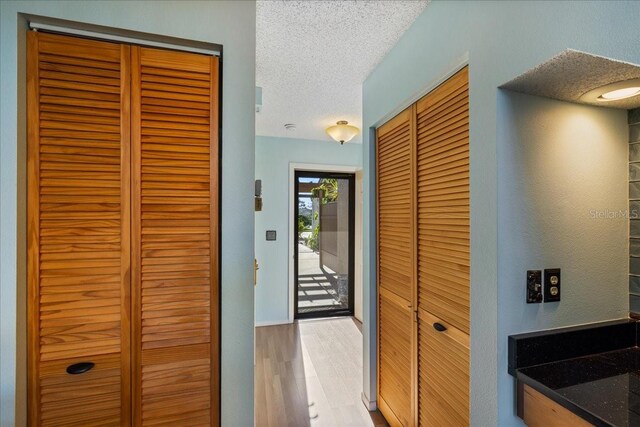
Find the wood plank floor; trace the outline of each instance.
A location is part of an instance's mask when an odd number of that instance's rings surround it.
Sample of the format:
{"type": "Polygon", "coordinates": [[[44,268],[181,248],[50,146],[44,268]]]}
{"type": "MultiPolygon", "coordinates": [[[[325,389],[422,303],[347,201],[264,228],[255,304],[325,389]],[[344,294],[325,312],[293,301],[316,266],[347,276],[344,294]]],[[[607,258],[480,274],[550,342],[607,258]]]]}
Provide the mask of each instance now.
{"type": "Polygon", "coordinates": [[[256,328],[255,412],[256,426],[278,427],[283,426],[303,427],[310,426],[336,427],[349,426],[388,426],[380,412],[368,413],[361,400],[362,382],[362,337],[357,321],[351,318],[334,318],[302,321],[291,324],[256,328]]]}

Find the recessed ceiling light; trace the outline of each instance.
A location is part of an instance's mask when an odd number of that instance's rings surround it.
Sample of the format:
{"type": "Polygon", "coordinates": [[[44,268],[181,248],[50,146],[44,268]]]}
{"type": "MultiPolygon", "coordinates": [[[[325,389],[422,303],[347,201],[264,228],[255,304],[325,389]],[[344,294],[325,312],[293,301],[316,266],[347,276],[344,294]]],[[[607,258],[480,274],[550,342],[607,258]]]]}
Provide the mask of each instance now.
{"type": "Polygon", "coordinates": [[[581,100],[587,102],[599,102],[604,103],[617,101],[633,97],[640,96],[640,78],[622,81],[621,81],[605,85],[589,91],[580,97],[581,100]]]}
{"type": "Polygon", "coordinates": [[[287,131],[294,131],[296,128],[296,124],[291,123],[288,123],[284,124],[284,126],[287,131]]]}
{"type": "Polygon", "coordinates": [[[640,87],[636,87],[632,86],[633,87],[629,87],[610,91],[602,94],[599,98],[603,100],[615,100],[628,98],[640,94],[640,87]]]}

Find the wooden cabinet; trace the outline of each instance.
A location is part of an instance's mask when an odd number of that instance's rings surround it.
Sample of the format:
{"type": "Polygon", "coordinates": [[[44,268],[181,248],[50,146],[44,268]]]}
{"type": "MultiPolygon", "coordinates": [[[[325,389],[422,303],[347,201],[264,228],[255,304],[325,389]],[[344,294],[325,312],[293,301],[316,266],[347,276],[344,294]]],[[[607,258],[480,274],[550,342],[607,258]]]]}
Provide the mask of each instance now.
{"type": "Polygon", "coordinates": [[[44,33],[28,34],[28,216],[29,424],[46,426],[133,425],[166,423],[217,424],[219,387],[218,236],[218,58],[44,33]]]}
{"type": "Polygon", "coordinates": [[[381,410],[392,425],[412,426],[417,425],[468,425],[469,419],[470,233],[468,71],[464,68],[413,105],[377,129],[378,281],[378,398],[381,410]]]}
{"type": "Polygon", "coordinates": [[[523,412],[519,414],[523,419],[525,424],[530,427],[562,427],[566,426],[579,427],[592,427],[593,425],[585,420],[542,394],[526,384],[519,383],[518,399],[522,400],[518,402],[519,409],[523,412]]]}

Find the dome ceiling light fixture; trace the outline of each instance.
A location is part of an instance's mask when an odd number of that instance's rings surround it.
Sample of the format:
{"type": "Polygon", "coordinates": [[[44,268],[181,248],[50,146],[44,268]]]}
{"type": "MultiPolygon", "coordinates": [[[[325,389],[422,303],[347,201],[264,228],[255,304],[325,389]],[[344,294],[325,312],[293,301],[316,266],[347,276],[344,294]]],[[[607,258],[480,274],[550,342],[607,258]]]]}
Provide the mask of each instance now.
{"type": "Polygon", "coordinates": [[[633,97],[640,95],[640,78],[620,81],[605,85],[592,90],[582,95],[581,100],[589,102],[608,102],[620,100],[633,97]]]}
{"type": "Polygon", "coordinates": [[[347,142],[354,138],[359,133],[359,129],[356,127],[348,124],[348,121],[342,120],[336,123],[336,125],[331,126],[326,129],[326,133],[333,139],[338,142],[342,145],[347,142]]]}

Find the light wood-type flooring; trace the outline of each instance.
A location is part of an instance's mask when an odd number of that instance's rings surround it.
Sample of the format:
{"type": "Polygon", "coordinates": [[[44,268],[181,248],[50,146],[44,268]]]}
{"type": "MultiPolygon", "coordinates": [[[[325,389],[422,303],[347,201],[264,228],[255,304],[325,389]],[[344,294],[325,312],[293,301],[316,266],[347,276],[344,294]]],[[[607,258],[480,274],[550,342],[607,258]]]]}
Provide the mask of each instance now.
{"type": "Polygon", "coordinates": [[[362,337],[358,322],[352,318],[340,318],[307,320],[285,325],[258,327],[256,333],[255,408],[256,426],[280,427],[285,426],[303,427],[320,426],[334,427],[351,426],[388,426],[380,412],[368,413],[361,400],[362,382],[362,337]]]}

